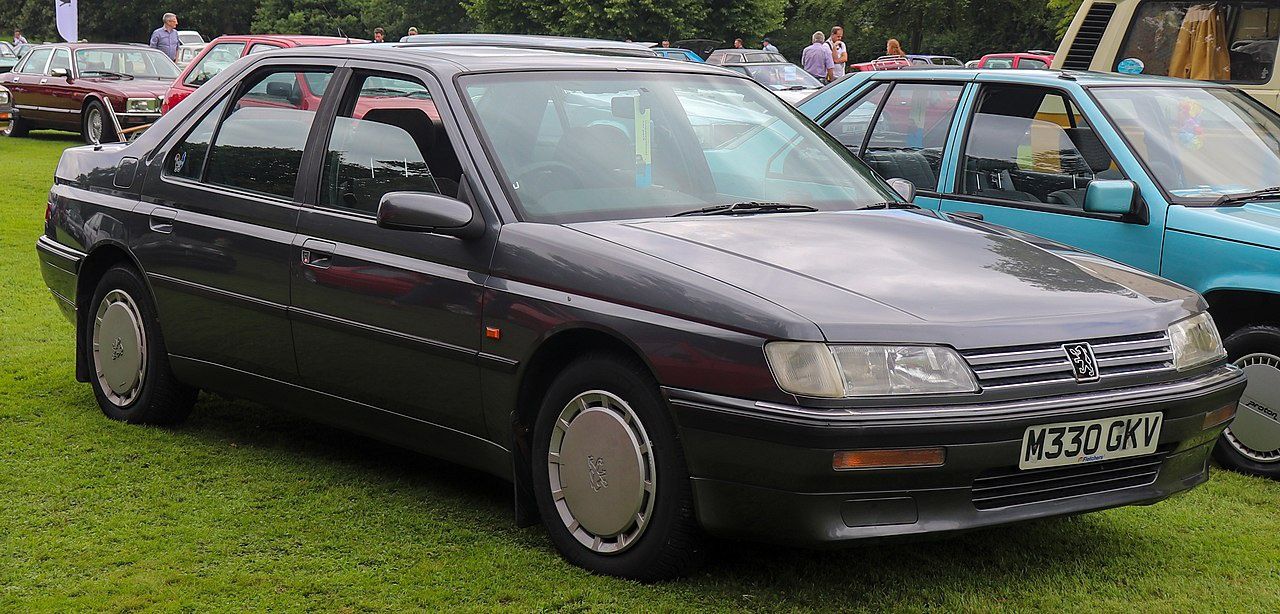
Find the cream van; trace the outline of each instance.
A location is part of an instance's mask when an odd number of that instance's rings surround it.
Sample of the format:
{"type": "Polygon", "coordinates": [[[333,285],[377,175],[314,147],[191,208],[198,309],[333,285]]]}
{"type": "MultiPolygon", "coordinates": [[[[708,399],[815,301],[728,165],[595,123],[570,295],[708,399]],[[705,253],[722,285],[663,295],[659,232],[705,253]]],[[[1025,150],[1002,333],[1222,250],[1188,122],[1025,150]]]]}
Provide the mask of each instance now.
{"type": "Polygon", "coordinates": [[[1061,44],[1053,62],[1052,68],[1169,76],[1227,83],[1240,88],[1270,107],[1280,110],[1280,77],[1276,73],[1277,42],[1280,38],[1280,0],[1221,0],[1212,2],[1188,0],[1084,0],[1061,44]]]}

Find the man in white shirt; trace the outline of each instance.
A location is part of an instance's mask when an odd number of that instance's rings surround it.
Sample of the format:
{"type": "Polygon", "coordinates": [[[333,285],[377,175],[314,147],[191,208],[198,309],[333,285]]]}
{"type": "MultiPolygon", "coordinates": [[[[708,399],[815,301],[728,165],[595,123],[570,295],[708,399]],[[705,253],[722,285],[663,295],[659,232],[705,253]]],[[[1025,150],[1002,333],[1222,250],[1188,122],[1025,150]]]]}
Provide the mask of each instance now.
{"type": "Polygon", "coordinates": [[[778,53],[778,50],[776,46],[772,45],[771,41],[767,38],[763,39],[763,44],[762,49],[767,52],[778,53]]]}
{"type": "Polygon", "coordinates": [[[840,26],[833,26],[827,45],[831,48],[834,66],[833,71],[833,80],[838,79],[845,75],[846,68],[848,61],[847,49],[846,45],[843,41],[843,28],[840,26]]]}

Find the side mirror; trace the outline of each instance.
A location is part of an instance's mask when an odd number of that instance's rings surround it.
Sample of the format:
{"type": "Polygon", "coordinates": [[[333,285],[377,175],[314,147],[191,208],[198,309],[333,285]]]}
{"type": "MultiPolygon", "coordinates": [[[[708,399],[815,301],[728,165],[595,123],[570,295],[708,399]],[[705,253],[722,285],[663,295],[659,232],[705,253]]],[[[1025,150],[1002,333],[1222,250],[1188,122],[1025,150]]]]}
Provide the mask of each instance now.
{"type": "Polygon", "coordinates": [[[886,181],[890,187],[907,202],[913,202],[916,194],[916,189],[913,183],[908,180],[900,178],[891,178],[886,181]]]}
{"type": "Polygon", "coordinates": [[[266,94],[271,97],[283,99],[295,104],[295,89],[290,83],[276,82],[268,82],[266,85],[266,94]]]}
{"type": "Polygon", "coordinates": [[[468,204],[443,195],[425,192],[389,192],[382,197],[377,212],[377,223],[380,228],[431,233],[468,238],[478,236],[483,233],[483,221],[468,204]]]}
{"type": "Polygon", "coordinates": [[[1118,214],[1128,214],[1132,212],[1137,191],[1134,182],[1127,180],[1093,180],[1087,187],[1084,204],[1084,211],[1095,213],[1118,214]]]}
{"type": "Polygon", "coordinates": [[[69,78],[70,73],[67,69],[63,68],[55,68],[50,71],[50,76],[56,78],[69,78]]]}

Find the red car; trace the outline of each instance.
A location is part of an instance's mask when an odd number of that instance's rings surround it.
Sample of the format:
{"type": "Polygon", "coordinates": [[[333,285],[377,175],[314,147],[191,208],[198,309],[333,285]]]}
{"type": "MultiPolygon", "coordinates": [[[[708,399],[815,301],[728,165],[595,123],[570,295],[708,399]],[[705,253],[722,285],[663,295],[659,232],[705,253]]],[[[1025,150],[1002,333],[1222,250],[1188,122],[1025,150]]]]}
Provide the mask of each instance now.
{"type": "Polygon", "coordinates": [[[848,72],[867,71],[891,70],[909,67],[911,63],[905,56],[890,55],[886,56],[882,56],[872,61],[850,64],[848,72]]]}
{"type": "Polygon", "coordinates": [[[159,116],[160,100],[179,70],[168,57],[156,50],[141,46],[92,44],[52,44],[36,46],[11,71],[0,76],[0,83],[9,93],[13,117],[3,131],[6,136],[19,137],[34,129],[60,129],[80,132],[87,143],[114,141],[121,137],[120,131],[154,122],[159,116]]]}
{"type": "Polygon", "coordinates": [[[987,54],[980,59],[977,67],[991,69],[1047,69],[1053,61],[1054,56],[1051,52],[1032,52],[987,54]]]}
{"type": "Polygon", "coordinates": [[[284,48],[333,45],[368,41],[362,39],[322,36],[282,35],[224,35],[207,44],[198,56],[192,60],[172,84],[164,98],[160,113],[166,112],[232,63],[245,55],[284,48]]]}

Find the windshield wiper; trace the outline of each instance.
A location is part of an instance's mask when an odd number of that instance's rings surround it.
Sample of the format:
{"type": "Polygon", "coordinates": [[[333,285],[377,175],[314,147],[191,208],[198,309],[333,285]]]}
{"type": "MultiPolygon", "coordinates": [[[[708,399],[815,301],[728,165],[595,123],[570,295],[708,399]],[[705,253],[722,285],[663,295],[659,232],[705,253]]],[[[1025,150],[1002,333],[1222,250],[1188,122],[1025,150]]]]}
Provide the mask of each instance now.
{"type": "Polygon", "coordinates": [[[886,201],[884,202],[873,203],[857,209],[858,210],[894,209],[919,209],[920,207],[912,203],[892,201],[886,201]]]}
{"type": "Polygon", "coordinates": [[[673,217],[703,215],[725,215],[782,212],[814,212],[820,210],[812,206],[772,202],[745,201],[736,203],[716,205],[678,213],[671,215],[673,217]]]}
{"type": "Polygon", "coordinates": [[[1253,191],[1233,194],[1226,194],[1221,196],[1211,204],[1214,206],[1220,206],[1232,204],[1240,204],[1250,201],[1272,199],[1280,197],[1280,186],[1274,186],[1253,191]]]}
{"type": "Polygon", "coordinates": [[[87,70],[80,72],[83,77],[91,74],[117,78],[122,79],[130,80],[134,79],[133,75],[103,70],[87,70]]]}

